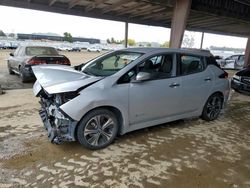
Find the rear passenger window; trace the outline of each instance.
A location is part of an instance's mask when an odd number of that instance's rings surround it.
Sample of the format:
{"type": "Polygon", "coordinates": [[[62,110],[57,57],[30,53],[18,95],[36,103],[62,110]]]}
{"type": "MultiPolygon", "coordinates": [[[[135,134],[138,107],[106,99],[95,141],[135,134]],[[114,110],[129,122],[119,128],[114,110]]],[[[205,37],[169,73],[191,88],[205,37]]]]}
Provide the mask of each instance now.
{"type": "Polygon", "coordinates": [[[185,75],[199,72],[203,71],[205,67],[203,61],[203,57],[188,55],[180,55],[180,73],[181,75],[185,75]]]}

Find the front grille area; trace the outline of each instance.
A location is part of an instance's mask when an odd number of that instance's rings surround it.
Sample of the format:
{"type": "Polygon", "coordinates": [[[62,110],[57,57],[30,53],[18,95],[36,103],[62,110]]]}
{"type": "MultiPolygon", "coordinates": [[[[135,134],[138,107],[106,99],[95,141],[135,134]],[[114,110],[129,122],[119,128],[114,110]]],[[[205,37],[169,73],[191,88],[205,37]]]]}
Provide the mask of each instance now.
{"type": "Polygon", "coordinates": [[[248,77],[243,77],[242,80],[242,82],[248,85],[250,85],[250,78],[248,77]]]}

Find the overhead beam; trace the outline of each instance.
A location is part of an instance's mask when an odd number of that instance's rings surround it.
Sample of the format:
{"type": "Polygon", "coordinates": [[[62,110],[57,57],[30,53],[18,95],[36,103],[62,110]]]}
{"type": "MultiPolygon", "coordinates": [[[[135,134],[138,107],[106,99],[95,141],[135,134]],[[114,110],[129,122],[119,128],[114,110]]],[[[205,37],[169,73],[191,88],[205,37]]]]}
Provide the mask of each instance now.
{"type": "Polygon", "coordinates": [[[71,0],[68,5],[68,9],[70,9],[77,5],[80,1],[81,0],[71,0]]]}
{"type": "Polygon", "coordinates": [[[184,32],[186,27],[186,24],[190,9],[191,5],[191,0],[176,0],[175,3],[171,25],[170,45],[171,48],[180,48],[181,46],[182,41],[184,32]]]}
{"type": "Polygon", "coordinates": [[[127,8],[128,9],[117,13],[117,15],[120,15],[118,16],[122,15],[131,14],[138,11],[139,8],[145,7],[148,5],[146,4],[142,4],[138,2],[136,5],[131,6],[127,8]]]}
{"type": "Polygon", "coordinates": [[[86,12],[90,11],[98,6],[98,4],[101,4],[105,2],[106,1],[108,0],[97,0],[93,2],[88,5],[85,9],[86,12]]]}
{"type": "Polygon", "coordinates": [[[129,18],[133,18],[135,17],[147,15],[151,14],[151,15],[161,11],[166,9],[164,8],[166,7],[161,7],[158,6],[154,7],[148,7],[148,8],[141,11],[137,11],[139,12],[134,14],[129,18]]]}
{"type": "Polygon", "coordinates": [[[166,12],[160,11],[156,14],[158,15],[151,14],[143,15],[142,19],[145,20],[150,19],[154,20],[158,20],[162,18],[163,16],[165,21],[167,17],[168,19],[170,15],[171,14],[166,14],[166,12]]]}
{"type": "Polygon", "coordinates": [[[111,5],[106,8],[106,10],[103,10],[102,13],[103,14],[107,13],[113,10],[113,9],[117,9],[115,8],[122,6],[122,4],[126,3],[126,4],[131,1],[128,0],[119,0],[115,2],[111,5]]]}
{"type": "Polygon", "coordinates": [[[245,51],[245,55],[244,62],[245,60],[244,64],[244,67],[250,67],[250,35],[248,38],[246,47],[245,51]]]}
{"type": "Polygon", "coordinates": [[[49,6],[51,6],[58,0],[50,0],[49,2],[49,6]]]}

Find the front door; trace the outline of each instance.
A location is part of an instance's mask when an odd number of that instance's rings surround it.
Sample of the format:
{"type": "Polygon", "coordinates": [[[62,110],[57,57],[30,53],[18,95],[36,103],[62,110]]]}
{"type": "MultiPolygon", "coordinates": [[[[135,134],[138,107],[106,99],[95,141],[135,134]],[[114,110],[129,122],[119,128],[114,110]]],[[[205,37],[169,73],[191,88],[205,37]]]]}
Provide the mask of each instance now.
{"type": "Polygon", "coordinates": [[[143,122],[176,115],[180,113],[180,103],[181,91],[180,78],[175,76],[176,70],[176,65],[175,56],[172,54],[165,54],[159,55],[150,58],[138,66],[138,72],[148,72],[153,76],[150,80],[138,82],[131,82],[129,89],[129,116],[130,124],[135,124],[143,122]]]}

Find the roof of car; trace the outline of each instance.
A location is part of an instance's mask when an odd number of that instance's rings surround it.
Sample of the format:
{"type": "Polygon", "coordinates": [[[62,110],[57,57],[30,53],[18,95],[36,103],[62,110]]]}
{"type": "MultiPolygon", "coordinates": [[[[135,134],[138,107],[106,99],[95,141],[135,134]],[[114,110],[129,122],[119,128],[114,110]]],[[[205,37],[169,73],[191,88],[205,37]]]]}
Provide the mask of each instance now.
{"type": "Polygon", "coordinates": [[[160,52],[170,52],[185,53],[197,55],[207,56],[211,56],[212,55],[210,51],[208,50],[193,49],[183,48],[178,49],[174,48],[150,48],[142,47],[140,48],[130,48],[122,49],[122,51],[136,52],[140,53],[144,53],[155,52],[155,53],[160,52]]]}
{"type": "Polygon", "coordinates": [[[26,47],[24,48],[31,47],[36,47],[49,48],[55,48],[52,46],[48,46],[38,45],[34,45],[28,44],[30,45],[20,45],[20,47],[26,47]]]}

